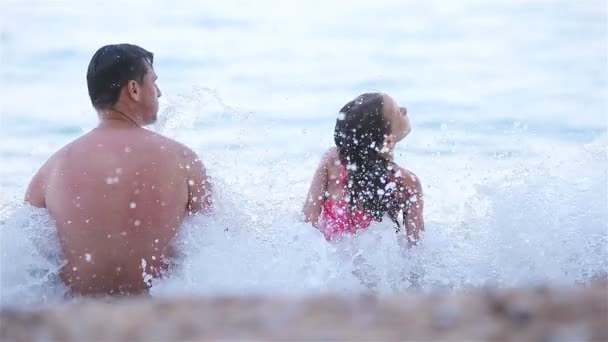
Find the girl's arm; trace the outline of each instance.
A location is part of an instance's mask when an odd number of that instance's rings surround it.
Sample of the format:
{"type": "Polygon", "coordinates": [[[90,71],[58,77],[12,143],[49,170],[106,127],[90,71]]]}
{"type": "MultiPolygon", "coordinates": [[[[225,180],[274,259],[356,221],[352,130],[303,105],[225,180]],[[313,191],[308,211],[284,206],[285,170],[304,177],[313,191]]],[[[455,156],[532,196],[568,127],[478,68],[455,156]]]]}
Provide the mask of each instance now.
{"type": "Polygon", "coordinates": [[[401,197],[404,202],[403,218],[405,226],[407,241],[408,246],[416,245],[420,238],[421,231],[424,231],[424,219],[423,215],[424,205],[424,196],[419,178],[413,173],[405,169],[401,169],[402,175],[402,180],[403,188],[401,192],[401,197]]]}
{"type": "Polygon", "coordinates": [[[317,228],[318,219],[322,211],[323,203],[325,199],[325,193],[327,189],[328,170],[327,165],[328,156],[327,152],[322,159],[315,173],[308,193],[305,202],[303,209],[304,221],[307,222],[311,222],[317,228]]]}

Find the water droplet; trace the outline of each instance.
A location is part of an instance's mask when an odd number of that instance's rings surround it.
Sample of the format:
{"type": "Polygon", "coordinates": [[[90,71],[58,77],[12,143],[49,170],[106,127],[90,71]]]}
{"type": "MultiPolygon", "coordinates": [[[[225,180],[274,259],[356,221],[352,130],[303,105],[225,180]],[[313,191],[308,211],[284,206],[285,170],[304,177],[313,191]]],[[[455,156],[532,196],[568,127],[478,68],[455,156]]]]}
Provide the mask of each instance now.
{"type": "Polygon", "coordinates": [[[136,208],[136,203],[135,202],[131,202],[129,205],[130,208],[132,209],[136,208]]]}
{"type": "Polygon", "coordinates": [[[135,220],[134,223],[135,226],[139,226],[141,223],[141,221],[139,220],[135,220]]]}
{"type": "Polygon", "coordinates": [[[72,269],[73,271],[77,271],[78,269],[78,268],[74,266],[72,269]]]}
{"type": "Polygon", "coordinates": [[[127,146],[128,147],[125,147],[124,151],[126,152],[124,153],[129,153],[133,150],[131,148],[127,146]]]}
{"type": "Polygon", "coordinates": [[[87,253],[85,253],[85,261],[90,263],[92,261],[92,257],[91,254],[87,253]]]}

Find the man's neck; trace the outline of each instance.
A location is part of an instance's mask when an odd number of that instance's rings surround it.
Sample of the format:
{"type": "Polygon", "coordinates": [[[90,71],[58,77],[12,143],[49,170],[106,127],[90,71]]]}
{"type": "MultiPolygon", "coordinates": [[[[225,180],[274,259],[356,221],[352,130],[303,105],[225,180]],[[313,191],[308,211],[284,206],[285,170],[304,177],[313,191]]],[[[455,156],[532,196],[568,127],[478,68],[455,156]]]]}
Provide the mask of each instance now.
{"type": "Polygon", "coordinates": [[[134,127],[140,128],[144,125],[137,116],[130,113],[129,112],[114,108],[99,111],[100,122],[98,126],[111,126],[134,127]]]}

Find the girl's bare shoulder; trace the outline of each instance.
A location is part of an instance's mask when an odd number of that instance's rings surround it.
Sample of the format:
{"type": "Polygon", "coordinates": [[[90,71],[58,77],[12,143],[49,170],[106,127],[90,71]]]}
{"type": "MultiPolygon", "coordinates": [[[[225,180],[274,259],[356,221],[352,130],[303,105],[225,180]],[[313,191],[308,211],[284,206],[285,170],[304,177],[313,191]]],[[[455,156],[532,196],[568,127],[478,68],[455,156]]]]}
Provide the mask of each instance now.
{"type": "Polygon", "coordinates": [[[421,191],[421,184],[420,180],[417,175],[413,172],[398,165],[394,163],[395,171],[394,175],[398,183],[402,185],[405,189],[404,190],[408,193],[421,191]]]}
{"type": "Polygon", "coordinates": [[[337,147],[333,147],[329,148],[324,154],[322,158],[322,163],[327,167],[335,166],[340,164],[340,160],[339,153],[337,147]]]}

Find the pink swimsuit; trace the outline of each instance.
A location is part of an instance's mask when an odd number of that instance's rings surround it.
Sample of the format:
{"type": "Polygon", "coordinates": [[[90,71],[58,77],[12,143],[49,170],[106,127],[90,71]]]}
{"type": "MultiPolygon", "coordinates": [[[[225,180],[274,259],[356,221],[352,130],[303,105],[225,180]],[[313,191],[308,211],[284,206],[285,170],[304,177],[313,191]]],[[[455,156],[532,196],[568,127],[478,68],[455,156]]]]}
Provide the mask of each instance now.
{"type": "MultiPolygon", "coordinates": [[[[328,241],[337,241],[345,233],[354,233],[358,230],[368,228],[373,219],[365,214],[361,209],[351,213],[348,203],[344,199],[337,201],[326,199],[323,205],[323,211],[319,220],[319,226],[320,230],[328,241]]],[[[346,168],[343,164],[341,174],[341,184],[346,188],[347,180],[347,173],[346,168]]]]}

